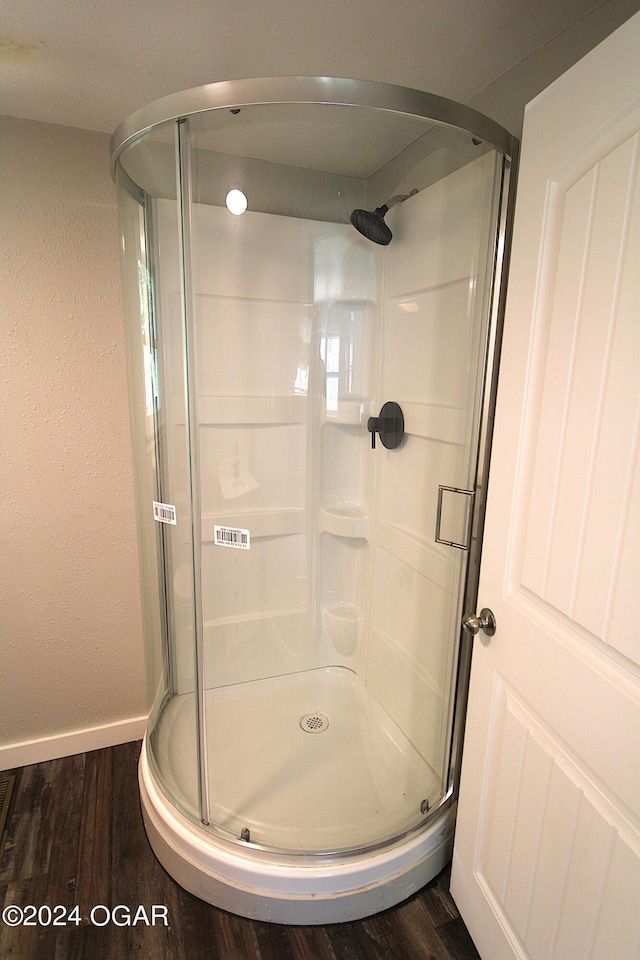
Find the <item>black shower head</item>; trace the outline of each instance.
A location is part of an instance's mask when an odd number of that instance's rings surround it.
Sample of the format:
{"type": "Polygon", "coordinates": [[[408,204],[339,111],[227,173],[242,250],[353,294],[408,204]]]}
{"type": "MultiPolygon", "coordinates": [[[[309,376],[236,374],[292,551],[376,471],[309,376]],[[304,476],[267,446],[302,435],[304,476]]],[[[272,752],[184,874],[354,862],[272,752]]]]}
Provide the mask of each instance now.
{"type": "Polygon", "coordinates": [[[371,212],[361,209],[356,209],[351,213],[350,222],[366,238],[380,245],[388,245],[393,237],[392,233],[384,220],[385,215],[392,206],[405,200],[417,193],[417,189],[413,189],[408,195],[397,195],[393,197],[385,204],[371,212]]]}
{"type": "Polygon", "coordinates": [[[357,209],[352,212],[350,219],[353,226],[364,236],[368,239],[380,245],[388,245],[392,238],[392,232],[384,221],[384,216],[388,210],[388,205],[383,205],[372,212],[361,209],[357,209]]]}

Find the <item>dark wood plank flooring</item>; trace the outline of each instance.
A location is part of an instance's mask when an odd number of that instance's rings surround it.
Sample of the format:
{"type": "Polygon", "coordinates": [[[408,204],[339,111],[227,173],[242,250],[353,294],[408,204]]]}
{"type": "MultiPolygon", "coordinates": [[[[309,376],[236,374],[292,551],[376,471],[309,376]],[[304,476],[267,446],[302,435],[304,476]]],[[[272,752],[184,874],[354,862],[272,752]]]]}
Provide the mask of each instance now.
{"type": "Polygon", "coordinates": [[[5,960],[127,960],[138,957],[155,960],[397,960],[479,960],[479,956],[449,894],[447,871],[405,903],[363,921],[323,926],[286,926],[246,920],[212,907],[182,890],[165,872],[151,852],[142,823],[138,796],[136,767],[141,743],[137,742],[21,768],[17,775],[0,850],[0,911],[9,905],[60,906],[70,912],[77,903],[82,923],[53,927],[46,910],[40,915],[45,924],[12,926],[0,919],[0,959],[5,960]],[[169,924],[145,925],[143,917],[136,925],[120,926],[110,921],[104,926],[91,925],[87,918],[96,903],[112,908],[121,903],[131,917],[141,904],[150,920],[152,904],[165,905],[169,924]]]}

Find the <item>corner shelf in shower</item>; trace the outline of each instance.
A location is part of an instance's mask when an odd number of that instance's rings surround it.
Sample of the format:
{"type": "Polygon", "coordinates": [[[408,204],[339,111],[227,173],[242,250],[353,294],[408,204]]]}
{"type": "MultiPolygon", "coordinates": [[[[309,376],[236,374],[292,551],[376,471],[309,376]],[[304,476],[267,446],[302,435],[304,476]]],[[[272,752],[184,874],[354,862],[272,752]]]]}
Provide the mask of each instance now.
{"type": "Polygon", "coordinates": [[[319,510],[321,531],[340,537],[358,539],[370,539],[371,519],[370,512],[356,505],[344,504],[339,504],[334,506],[321,506],[319,510]]]}

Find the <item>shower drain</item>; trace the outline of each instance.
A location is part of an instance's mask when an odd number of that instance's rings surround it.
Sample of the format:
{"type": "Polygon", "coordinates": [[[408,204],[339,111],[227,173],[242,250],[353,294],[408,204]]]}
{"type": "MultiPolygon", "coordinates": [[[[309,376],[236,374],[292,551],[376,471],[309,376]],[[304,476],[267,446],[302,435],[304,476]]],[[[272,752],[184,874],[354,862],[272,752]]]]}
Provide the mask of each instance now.
{"type": "Polygon", "coordinates": [[[301,728],[306,732],[315,734],[323,732],[329,727],[329,721],[326,715],[316,712],[305,715],[301,718],[300,723],[301,728]]]}

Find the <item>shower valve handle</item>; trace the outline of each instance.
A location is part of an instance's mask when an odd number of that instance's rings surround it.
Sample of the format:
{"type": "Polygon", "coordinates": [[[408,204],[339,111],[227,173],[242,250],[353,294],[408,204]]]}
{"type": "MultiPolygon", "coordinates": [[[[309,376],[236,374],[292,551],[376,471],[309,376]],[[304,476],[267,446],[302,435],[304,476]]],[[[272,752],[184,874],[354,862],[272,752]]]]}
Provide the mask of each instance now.
{"type": "Polygon", "coordinates": [[[371,449],[374,450],[376,446],[376,434],[379,430],[379,418],[375,417],[369,417],[367,423],[367,429],[371,434],[371,449]]]}
{"type": "Polygon", "coordinates": [[[371,447],[375,450],[376,443],[375,438],[377,432],[383,445],[388,449],[394,449],[400,445],[404,435],[404,418],[402,410],[397,402],[389,401],[382,406],[378,417],[368,417],[367,428],[371,435],[371,447]]]}

